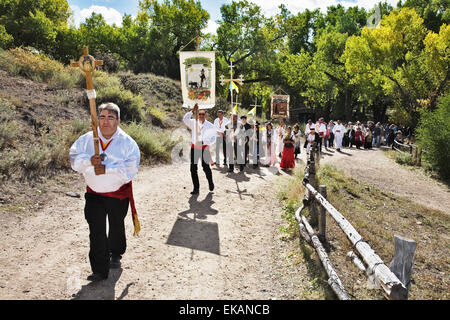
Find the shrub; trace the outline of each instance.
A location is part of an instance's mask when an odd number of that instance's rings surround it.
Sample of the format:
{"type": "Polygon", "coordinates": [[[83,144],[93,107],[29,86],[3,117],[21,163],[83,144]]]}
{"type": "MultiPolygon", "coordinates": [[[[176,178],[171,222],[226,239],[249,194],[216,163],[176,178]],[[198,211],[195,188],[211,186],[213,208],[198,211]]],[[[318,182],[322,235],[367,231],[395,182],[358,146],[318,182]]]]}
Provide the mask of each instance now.
{"type": "Polygon", "coordinates": [[[417,143],[425,152],[421,155],[435,167],[442,177],[447,180],[450,179],[450,127],[448,124],[450,120],[450,92],[441,99],[441,101],[436,110],[432,111],[425,110],[421,112],[421,116],[419,124],[416,131],[417,143]]]}
{"type": "Polygon", "coordinates": [[[164,112],[164,111],[152,107],[148,107],[150,108],[147,108],[147,112],[151,115],[153,124],[162,127],[164,127],[165,118],[166,116],[164,112]]]}
{"type": "Polygon", "coordinates": [[[155,98],[159,101],[166,101],[170,105],[178,105],[182,103],[181,88],[179,82],[166,78],[152,74],[142,74],[136,75],[127,71],[127,73],[120,73],[119,76],[124,87],[136,94],[141,94],[149,98],[155,98]]]}
{"type": "Polygon", "coordinates": [[[0,48],[7,49],[13,46],[14,40],[13,36],[7,33],[5,27],[2,25],[0,25],[0,48]]]}
{"type": "Polygon", "coordinates": [[[142,124],[137,124],[133,122],[128,125],[122,126],[123,130],[128,134],[135,140],[138,145],[141,152],[141,162],[145,164],[146,163],[151,163],[152,160],[157,160],[163,162],[169,162],[171,157],[171,149],[175,146],[176,142],[172,141],[167,133],[163,133],[155,132],[151,127],[147,127],[142,124]]]}
{"type": "MultiPolygon", "coordinates": [[[[92,73],[92,77],[93,85],[96,90],[103,89],[111,87],[121,87],[121,83],[119,78],[113,75],[108,74],[107,72],[104,72],[97,70],[92,73]]],[[[84,76],[79,79],[78,85],[82,88],[86,89],[86,79],[84,76]]]]}
{"type": "Polygon", "coordinates": [[[145,103],[141,96],[134,95],[131,91],[123,89],[119,87],[108,87],[104,88],[99,88],[96,101],[98,106],[103,103],[110,102],[116,103],[120,108],[122,121],[142,121],[144,117],[143,116],[143,110],[145,103]]]}
{"type": "Polygon", "coordinates": [[[5,122],[1,121],[0,124],[0,150],[1,150],[12,144],[18,133],[18,125],[15,121],[9,122],[5,122]]]}
{"type": "Polygon", "coordinates": [[[394,160],[398,163],[404,165],[414,166],[414,163],[412,157],[409,153],[399,152],[395,152],[393,156],[394,156],[394,160]]]}
{"type": "Polygon", "coordinates": [[[105,71],[110,73],[114,73],[118,71],[120,67],[121,64],[120,57],[117,53],[112,53],[109,51],[104,52],[99,50],[96,50],[95,55],[96,60],[103,60],[103,64],[102,66],[105,71]]]}
{"type": "Polygon", "coordinates": [[[14,119],[14,112],[13,107],[6,103],[0,100],[0,150],[3,149],[12,144],[13,141],[17,135],[19,130],[19,126],[14,119]]]}

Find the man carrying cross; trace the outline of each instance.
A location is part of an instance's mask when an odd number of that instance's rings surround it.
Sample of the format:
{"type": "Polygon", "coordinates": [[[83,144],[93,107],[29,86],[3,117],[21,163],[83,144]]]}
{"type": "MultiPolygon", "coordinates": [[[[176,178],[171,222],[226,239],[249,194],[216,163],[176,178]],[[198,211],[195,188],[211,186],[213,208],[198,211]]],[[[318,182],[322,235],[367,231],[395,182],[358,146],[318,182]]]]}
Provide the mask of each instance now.
{"type": "Polygon", "coordinates": [[[70,149],[69,155],[72,169],[84,175],[87,186],[87,191],[85,195],[86,202],[84,211],[86,219],[89,225],[90,235],[90,245],[89,258],[93,274],[87,278],[91,281],[98,281],[108,278],[109,268],[119,268],[121,265],[120,261],[126,249],[126,241],[124,219],[127,214],[129,203],[135,213],[132,189],[132,180],[137,173],[140,162],[140,153],[137,143],[119,127],[120,121],[120,109],[115,103],[103,103],[99,108],[98,143],[101,147],[102,155],[96,155],[94,150],[93,137],[93,131],[88,132],[77,139],[70,149]],[[108,218],[109,230],[107,235],[106,228],[106,218],[108,218]]]}

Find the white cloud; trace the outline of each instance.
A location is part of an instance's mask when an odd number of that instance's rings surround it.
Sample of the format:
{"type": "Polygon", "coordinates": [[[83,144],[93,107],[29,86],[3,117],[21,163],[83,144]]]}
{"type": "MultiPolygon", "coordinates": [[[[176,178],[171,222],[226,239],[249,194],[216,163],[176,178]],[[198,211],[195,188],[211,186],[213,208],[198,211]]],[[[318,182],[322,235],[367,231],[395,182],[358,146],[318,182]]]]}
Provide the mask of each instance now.
{"type": "Polygon", "coordinates": [[[70,24],[72,24],[76,27],[78,27],[81,22],[81,11],[79,7],[75,5],[70,5],[72,12],[72,16],[70,20],[70,24]]]}
{"type": "Polygon", "coordinates": [[[217,28],[220,26],[216,22],[210,19],[209,21],[208,19],[208,23],[207,27],[202,30],[202,33],[207,33],[216,34],[217,28]]]}
{"type": "MultiPolygon", "coordinates": [[[[77,26],[91,16],[93,11],[94,12],[102,15],[106,22],[111,25],[115,23],[119,27],[122,23],[122,14],[114,8],[109,8],[102,6],[93,5],[88,8],[83,9],[79,11],[79,20],[77,20],[77,17],[73,17],[77,26]]],[[[77,6],[72,6],[72,10],[74,10],[75,15],[75,9],[73,8],[77,6]]]]}

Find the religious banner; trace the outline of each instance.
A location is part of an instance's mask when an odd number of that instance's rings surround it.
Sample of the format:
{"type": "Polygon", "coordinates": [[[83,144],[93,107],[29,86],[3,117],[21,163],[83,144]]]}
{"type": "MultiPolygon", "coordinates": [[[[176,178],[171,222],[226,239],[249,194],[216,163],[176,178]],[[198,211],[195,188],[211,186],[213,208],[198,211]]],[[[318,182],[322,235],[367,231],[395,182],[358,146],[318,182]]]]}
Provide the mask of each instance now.
{"type": "Polygon", "coordinates": [[[183,107],[188,108],[193,108],[195,104],[198,104],[200,109],[209,109],[215,106],[215,51],[180,51],[180,58],[181,86],[182,90],[183,102],[183,107]]]}
{"type": "Polygon", "coordinates": [[[272,99],[271,118],[289,118],[289,104],[290,96],[288,95],[274,95],[273,94],[272,99]]]}

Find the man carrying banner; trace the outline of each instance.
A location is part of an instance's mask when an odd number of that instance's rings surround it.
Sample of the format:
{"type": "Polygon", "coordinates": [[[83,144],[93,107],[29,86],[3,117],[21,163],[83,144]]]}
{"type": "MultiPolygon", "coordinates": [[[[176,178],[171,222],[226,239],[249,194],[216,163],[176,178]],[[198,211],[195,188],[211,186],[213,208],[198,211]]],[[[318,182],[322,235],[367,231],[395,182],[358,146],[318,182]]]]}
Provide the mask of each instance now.
{"type": "Polygon", "coordinates": [[[190,169],[193,186],[193,190],[191,194],[195,195],[199,194],[199,189],[200,187],[198,175],[198,163],[201,158],[202,167],[208,181],[210,191],[214,191],[214,186],[211,168],[210,167],[210,146],[216,141],[216,128],[213,124],[206,120],[206,110],[202,109],[199,110],[198,104],[195,104],[193,111],[188,111],[183,118],[183,122],[192,130],[192,137],[191,152],[190,156],[191,160],[190,169]],[[193,113],[198,112],[198,121],[194,119],[191,119],[193,113]]]}
{"type": "Polygon", "coordinates": [[[85,195],[86,202],[84,211],[86,219],[89,225],[90,235],[90,245],[89,258],[93,274],[86,278],[91,281],[99,281],[108,278],[109,268],[119,268],[121,265],[120,261],[126,249],[126,241],[124,219],[127,213],[130,203],[134,214],[135,212],[134,202],[132,190],[132,180],[137,173],[140,162],[140,151],[135,141],[119,127],[120,121],[120,109],[115,103],[105,103],[99,106],[99,127],[98,142],[93,142],[93,131],[88,132],[77,139],[70,149],[69,156],[72,168],[84,176],[87,186],[87,191],[85,195]],[[95,156],[94,143],[99,143],[103,154],[95,156]],[[106,218],[108,218],[109,230],[107,235],[106,228],[106,218]]]}

